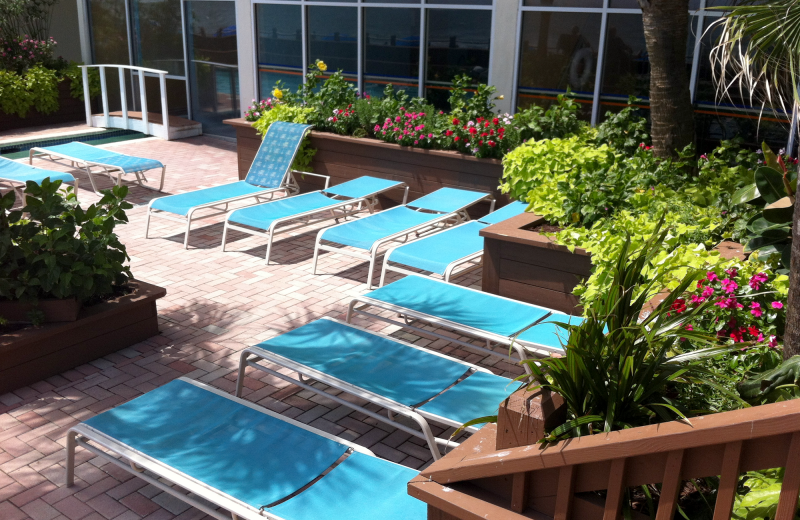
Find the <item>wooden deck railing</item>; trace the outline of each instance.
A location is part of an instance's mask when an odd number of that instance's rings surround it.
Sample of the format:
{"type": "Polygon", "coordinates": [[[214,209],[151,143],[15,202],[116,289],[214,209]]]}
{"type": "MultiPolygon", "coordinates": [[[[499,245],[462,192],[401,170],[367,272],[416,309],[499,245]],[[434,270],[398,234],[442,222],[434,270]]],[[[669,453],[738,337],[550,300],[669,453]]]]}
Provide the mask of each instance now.
{"type": "Polygon", "coordinates": [[[543,448],[538,445],[496,450],[496,425],[488,425],[460,446],[425,470],[409,484],[409,494],[429,503],[429,519],[498,520],[546,519],[615,520],[620,517],[626,487],[662,483],[656,520],[673,520],[683,480],[719,475],[720,481],[713,520],[730,520],[739,475],[743,472],[781,467],[786,469],[775,520],[793,520],[800,491],[800,399],[695,418],[690,423],[678,421],[568,440],[543,448]],[[595,491],[607,490],[605,499],[595,491]]]}

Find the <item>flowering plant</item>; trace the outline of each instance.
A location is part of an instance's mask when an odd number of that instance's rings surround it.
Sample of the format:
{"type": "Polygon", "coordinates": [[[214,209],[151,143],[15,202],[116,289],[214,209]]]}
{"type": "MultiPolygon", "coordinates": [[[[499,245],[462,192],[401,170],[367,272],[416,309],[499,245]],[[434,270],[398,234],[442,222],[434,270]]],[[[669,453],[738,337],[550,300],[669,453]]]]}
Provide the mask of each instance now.
{"type": "Polygon", "coordinates": [[[26,36],[22,37],[0,37],[0,68],[7,70],[14,71],[21,74],[37,63],[41,63],[47,66],[52,66],[54,50],[57,42],[51,37],[45,40],[37,40],[26,36]]]}
{"type": "Polygon", "coordinates": [[[778,346],[782,338],[785,321],[785,305],[776,294],[774,285],[776,276],[766,270],[761,270],[757,264],[749,262],[740,266],[719,267],[707,271],[706,276],[698,281],[693,289],[674,302],[671,310],[677,313],[682,313],[706,302],[713,302],[713,306],[686,327],[714,334],[723,342],[745,343],[766,345],[773,348],[778,346]]]}
{"type": "MultiPolygon", "coordinates": [[[[245,112],[245,120],[252,122],[257,121],[264,113],[272,109],[279,101],[278,99],[274,98],[267,98],[269,99],[258,101],[253,98],[252,103],[245,112]]],[[[277,88],[275,90],[281,92],[277,88]]]]}
{"type": "Polygon", "coordinates": [[[514,125],[514,116],[507,114],[489,117],[478,117],[474,120],[463,121],[455,117],[450,120],[450,126],[444,131],[441,141],[444,147],[454,148],[459,151],[480,157],[487,157],[500,158],[520,144],[519,139],[515,139],[519,131],[514,125]]]}
{"type": "Polygon", "coordinates": [[[426,112],[408,110],[404,107],[400,107],[398,114],[393,117],[386,117],[382,124],[376,124],[373,130],[376,137],[387,142],[392,142],[402,145],[426,148],[431,148],[436,144],[438,135],[426,112]]]}

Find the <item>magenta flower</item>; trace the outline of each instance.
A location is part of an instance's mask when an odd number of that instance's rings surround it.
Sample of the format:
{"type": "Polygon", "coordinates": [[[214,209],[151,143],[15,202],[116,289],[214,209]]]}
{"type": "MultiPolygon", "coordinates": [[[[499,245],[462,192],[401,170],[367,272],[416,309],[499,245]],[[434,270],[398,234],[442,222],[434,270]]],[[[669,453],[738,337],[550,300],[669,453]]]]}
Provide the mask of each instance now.
{"type": "Polygon", "coordinates": [[[721,281],[721,285],[724,291],[730,294],[734,293],[737,288],[738,288],[738,284],[734,281],[731,279],[725,279],[721,281]]]}
{"type": "Polygon", "coordinates": [[[760,290],[761,284],[767,281],[769,277],[765,273],[761,272],[756,274],[752,276],[749,282],[750,287],[754,290],[760,290]]]}
{"type": "Polygon", "coordinates": [[[777,309],[782,309],[783,307],[783,303],[778,301],[775,301],[771,303],[772,308],[777,309]]]}
{"type": "Polygon", "coordinates": [[[706,277],[708,281],[712,282],[718,280],[718,278],[715,272],[711,271],[709,271],[706,277]]]}
{"type": "Polygon", "coordinates": [[[705,287],[703,290],[702,295],[704,298],[708,298],[713,295],[714,291],[714,289],[710,287],[705,287]]]}
{"type": "Polygon", "coordinates": [[[751,310],[751,314],[756,317],[760,317],[763,315],[763,311],[761,310],[760,305],[758,302],[752,302],[750,306],[751,310]]]}

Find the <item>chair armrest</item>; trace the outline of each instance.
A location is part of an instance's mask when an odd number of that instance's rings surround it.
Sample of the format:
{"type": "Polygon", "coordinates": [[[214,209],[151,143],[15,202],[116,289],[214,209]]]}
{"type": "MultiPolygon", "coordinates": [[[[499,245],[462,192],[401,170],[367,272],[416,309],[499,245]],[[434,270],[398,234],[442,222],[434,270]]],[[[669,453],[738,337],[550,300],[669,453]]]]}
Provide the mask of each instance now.
{"type": "Polygon", "coordinates": [[[330,176],[308,172],[296,170],[292,170],[292,173],[298,173],[304,175],[309,175],[317,177],[324,178],[325,180],[325,189],[329,188],[330,178],[330,176]]]}

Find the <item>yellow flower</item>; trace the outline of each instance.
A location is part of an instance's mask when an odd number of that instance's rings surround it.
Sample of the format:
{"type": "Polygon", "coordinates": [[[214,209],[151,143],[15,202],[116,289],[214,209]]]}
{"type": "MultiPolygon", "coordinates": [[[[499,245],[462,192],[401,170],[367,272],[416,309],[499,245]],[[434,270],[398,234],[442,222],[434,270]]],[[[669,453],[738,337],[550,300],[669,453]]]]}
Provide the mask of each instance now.
{"type": "Polygon", "coordinates": [[[327,65],[322,61],[318,61],[317,65],[319,70],[323,72],[325,72],[327,69],[327,65]]]}
{"type": "Polygon", "coordinates": [[[504,99],[504,95],[501,95],[499,96],[495,99],[502,100],[504,99]]]}
{"type": "Polygon", "coordinates": [[[272,93],[274,98],[281,99],[283,96],[283,94],[281,90],[277,88],[275,88],[272,93]]]}

